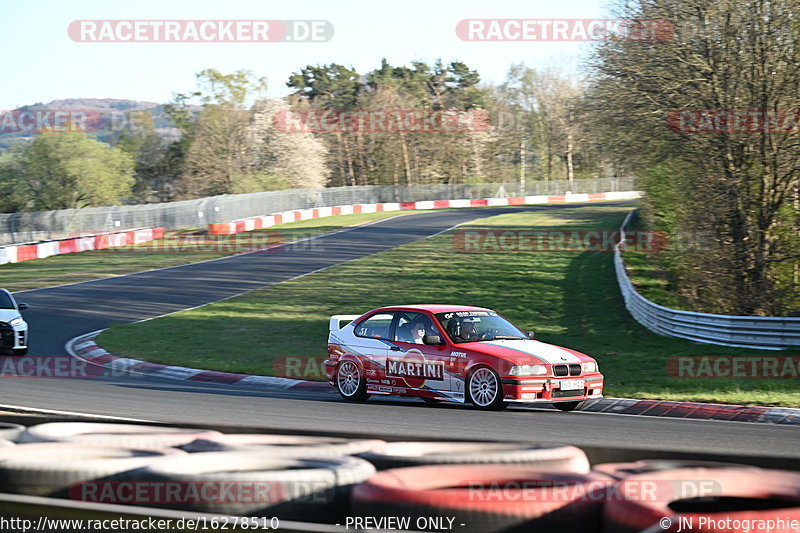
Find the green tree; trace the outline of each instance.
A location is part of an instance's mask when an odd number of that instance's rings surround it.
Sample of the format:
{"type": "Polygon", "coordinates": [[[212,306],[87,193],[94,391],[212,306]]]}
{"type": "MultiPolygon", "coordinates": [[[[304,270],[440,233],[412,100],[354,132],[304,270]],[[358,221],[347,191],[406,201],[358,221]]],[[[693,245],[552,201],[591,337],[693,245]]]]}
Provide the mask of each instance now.
{"type": "Polygon", "coordinates": [[[620,16],[630,20],[670,20],[676,33],[661,42],[609,41],[599,48],[594,65],[595,78],[590,93],[595,119],[593,134],[604,139],[607,151],[642,175],[652,219],[671,224],[675,237],[687,232],[708,231],[714,236],[702,248],[684,252],[676,278],[679,289],[695,309],[746,315],[778,314],[800,310],[797,282],[800,260],[797,248],[798,215],[800,211],[800,161],[796,128],[764,127],[767,122],[737,128],[734,121],[711,131],[694,131],[679,121],[667,122],[671,115],[708,109],[721,115],[737,111],[753,111],[757,117],[800,108],[797,81],[800,77],[800,35],[797,31],[799,0],[683,0],[635,0],[622,7],[620,16]]]}
{"type": "Polygon", "coordinates": [[[22,211],[28,207],[31,201],[25,178],[25,151],[23,146],[15,145],[10,149],[0,154],[0,212],[7,213],[22,211]]]}
{"type": "Polygon", "coordinates": [[[24,153],[24,178],[33,210],[52,210],[117,204],[131,196],[134,179],[134,159],[122,149],[112,148],[79,132],[43,132],[38,135],[24,153]]]}
{"type": "MultiPolygon", "coordinates": [[[[211,68],[197,74],[198,96],[205,105],[191,126],[191,141],[185,153],[185,162],[182,174],[181,185],[184,197],[194,197],[234,193],[240,189],[236,181],[252,174],[255,162],[250,149],[251,138],[248,128],[250,124],[250,114],[246,106],[247,101],[264,90],[266,86],[265,78],[255,78],[250,71],[238,71],[231,74],[223,74],[211,68]]],[[[176,106],[174,110],[181,121],[186,122],[186,112],[176,106]]]]}

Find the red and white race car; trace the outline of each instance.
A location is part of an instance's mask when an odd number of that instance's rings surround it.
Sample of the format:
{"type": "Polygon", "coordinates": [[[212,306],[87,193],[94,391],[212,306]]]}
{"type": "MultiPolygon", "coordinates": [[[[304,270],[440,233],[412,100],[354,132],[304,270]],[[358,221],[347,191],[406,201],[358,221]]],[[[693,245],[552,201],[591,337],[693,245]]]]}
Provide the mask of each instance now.
{"type": "Polygon", "coordinates": [[[325,371],[330,384],[335,386],[344,399],[363,402],[371,395],[396,395],[415,396],[430,402],[470,402],[479,409],[492,410],[502,409],[510,402],[530,403],[547,402],[564,411],[580,410],[588,400],[602,397],[603,378],[594,359],[580,352],[533,340],[533,332],[524,332],[496,312],[486,308],[449,305],[410,305],[379,308],[360,315],[336,315],[331,318],[325,371]]]}

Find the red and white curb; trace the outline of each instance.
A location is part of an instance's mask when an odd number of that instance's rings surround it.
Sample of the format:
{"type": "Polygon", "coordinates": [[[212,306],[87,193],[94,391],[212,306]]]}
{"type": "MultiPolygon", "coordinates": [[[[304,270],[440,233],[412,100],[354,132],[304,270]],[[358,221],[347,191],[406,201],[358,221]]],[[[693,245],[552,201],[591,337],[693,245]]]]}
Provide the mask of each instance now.
{"type": "Polygon", "coordinates": [[[65,238],[47,241],[13,244],[0,246],[0,264],[15,263],[35,259],[41,259],[57,255],[127,246],[164,238],[165,229],[161,227],[156,227],[105,233],[65,238]]]}
{"type": "Polygon", "coordinates": [[[90,364],[106,368],[111,376],[134,375],[142,375],[182,381],[202,382],[229,385],[244,386],[250,388],[273,390],[304,390],[317,389],[335,393],[328,383],[274,377],[221,372],[152,363],[114,355],[97,345],[94,340],[101,331],[96,331],[75,338],[67,342],[65,346],[69,354],[90,364]]]}
{"type": "MultiPolygon", "coordinates": [[[[269,390],[311,390],[318,392],[335,393],[335,389],[325,382],[299,380],[295,379],[211,371],[152,363],[129,358],[115,356],[96,344],[95,339],[100,330],[71,339],[65,346],[69,354],[91,364],[109,369],[112,375],[143,375],[183,381],[202,382],[269,390]]],[[[604,398],[589,403],[582,411],[618,414],[704,420],[712,420],[790,425],[800,425],[800,409],[775,407],[751,406],[621,398],[604,398]]]]}
{"type": "Polygon", "coordinates": [[[548,204],[582,203],[587,202],[634,199],[641,198],[640,191],[618,191],[616,192],[581,193],[474,199],[439,200],[407,202],[357,204],[315,208],[301,209],[235,220],[230,222],[208,224],[209,235],[228,235],[265,228],[284,223],[341,215],[359,214],[381,212],[479,207],[548,204]]]}

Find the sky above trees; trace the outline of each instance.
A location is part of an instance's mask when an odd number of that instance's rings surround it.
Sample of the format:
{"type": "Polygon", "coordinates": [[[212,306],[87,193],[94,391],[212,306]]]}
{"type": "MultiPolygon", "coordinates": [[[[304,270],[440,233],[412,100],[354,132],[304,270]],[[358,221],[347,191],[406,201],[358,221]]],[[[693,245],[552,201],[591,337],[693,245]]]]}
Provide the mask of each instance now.
{"type": "Polygon", "coordinates": [[[463,61],[480,72],[484,81],[501,84],[511,64],[523,62],[537,69],[557,64],[562,69],[576,71],[591,45],[578,43],[530,42],[463,42],[456,37],[455,24],[464,18],[593,18],[609,16],[603,0],[566,0],[557,3],[505,0],[490,2],[470,0],[413,0],[377,4],[360,0],[281,2],[270,0],[231,0],[224,2],[197,0],[114,2],[96,0],[56,1],[3,0],[0,4],[0,42],[3,50],[16,52],[3,55],[3,79],[14,81],[0,90],[0,109],[11,109],[28,104],[64,98],[115,98],[167,102],[174,92],[190,92],[194,86],[194,74],[209,67],[223,72],[250,70],[268,78],[268,96],[279,97],[290,93],[285,82],[298,65],[340,63],[366,73],[384,57],[394,64],[406,64],[416,60],[431,62],[440,57],[463,61]],[[330,21],[336,31],[331,41],[323,43],[77,43],[70,40],[66,32],[71,21],[87,19],[322,19],[330,21]]]}

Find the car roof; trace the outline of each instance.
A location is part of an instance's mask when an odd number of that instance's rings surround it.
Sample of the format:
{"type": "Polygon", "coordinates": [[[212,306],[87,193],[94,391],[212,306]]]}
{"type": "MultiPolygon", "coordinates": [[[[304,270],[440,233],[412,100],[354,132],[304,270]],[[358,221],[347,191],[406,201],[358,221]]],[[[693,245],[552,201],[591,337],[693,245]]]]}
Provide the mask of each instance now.
{"type": "Polygon", "coordinates": [[[402,310],[409,309],[427,311],[435,313],[454,311],[488,310],[487,308],[472,306],[440,304],[414,304],[412,305],[396,305],[379,308],[379,310],[402,310]]]}

